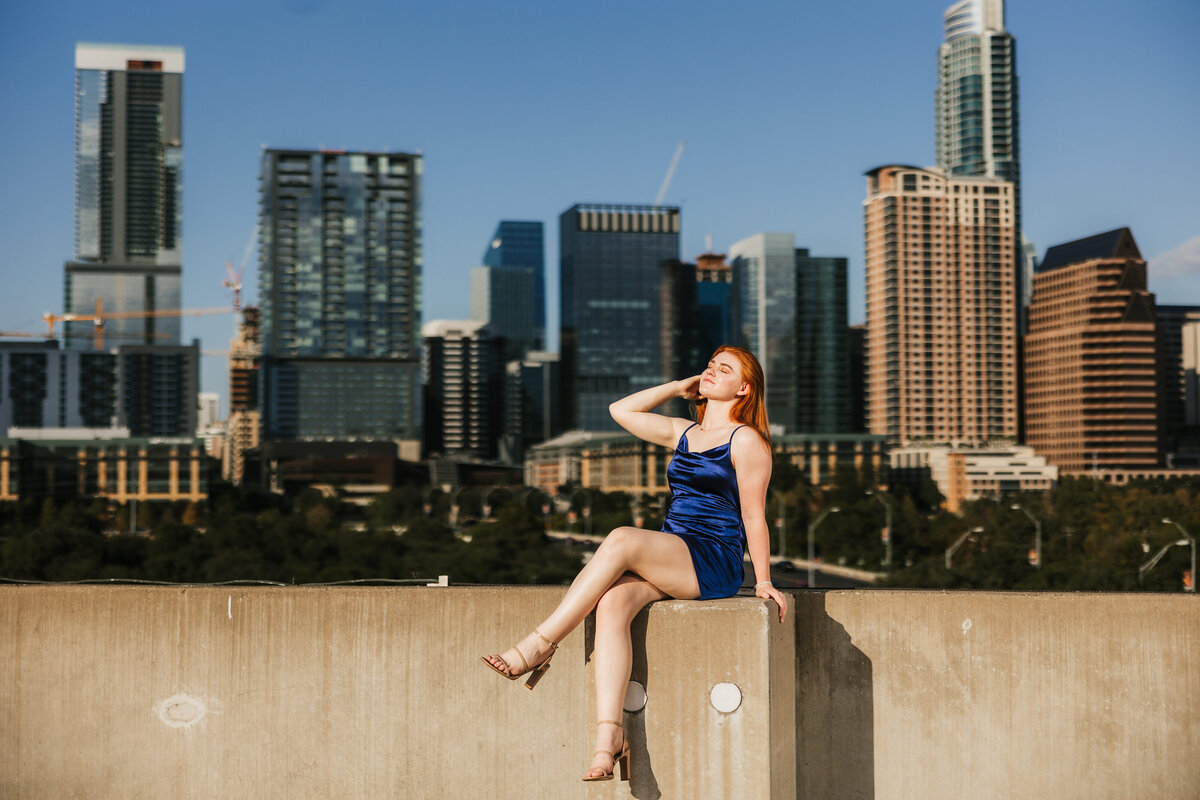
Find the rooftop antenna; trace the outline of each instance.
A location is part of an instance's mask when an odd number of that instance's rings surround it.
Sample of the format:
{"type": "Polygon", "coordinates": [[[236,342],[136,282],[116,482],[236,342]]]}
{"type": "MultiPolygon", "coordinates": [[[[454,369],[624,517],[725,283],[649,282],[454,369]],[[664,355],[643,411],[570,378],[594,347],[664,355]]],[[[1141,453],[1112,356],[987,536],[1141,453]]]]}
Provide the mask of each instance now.
{"type": "Polygon", "coordinates": [[[677,146],[663,181],[659,189],[654,205],[661,206],[672,179],[675,170],[683,152],[686,142],[682,139],[677,146]]]}

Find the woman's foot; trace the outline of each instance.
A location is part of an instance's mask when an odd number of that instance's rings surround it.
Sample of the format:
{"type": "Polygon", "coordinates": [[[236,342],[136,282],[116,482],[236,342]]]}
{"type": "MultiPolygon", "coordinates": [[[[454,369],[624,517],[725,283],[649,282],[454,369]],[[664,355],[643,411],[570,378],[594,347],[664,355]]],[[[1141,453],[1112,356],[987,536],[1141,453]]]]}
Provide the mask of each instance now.
{"type": "Polygon", "coordinates": [[[590,767],[582,780],[589,781],[608,780],[612,779],[618,763],[624,761],[622,765],[622,780],[628,780],[628,747],[620,722],[603,720],[598,723],[595,750],[590,767]]]}
{"type": "Polygon", "coordinates": [[[502,653],[481,657],[483,661],[502,675],[513,680],[533,670],[534,674],[526,684],[531,690],[548,666],[548,662],[556,650],[558,645],[543,637],[536,629],[515,645],[502,653]]]}

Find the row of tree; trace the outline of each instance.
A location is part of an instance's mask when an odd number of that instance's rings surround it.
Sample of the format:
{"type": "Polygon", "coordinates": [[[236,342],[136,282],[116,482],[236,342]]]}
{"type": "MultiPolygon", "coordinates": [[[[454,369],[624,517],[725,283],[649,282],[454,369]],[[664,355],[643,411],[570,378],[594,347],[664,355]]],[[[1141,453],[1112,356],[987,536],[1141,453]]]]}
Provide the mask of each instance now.
{"type": "Polygon", "coordinates": [[[45,581],[136,580],[199,583],[251,580],[301,584],[370,580],[424,580],[448,573],[456,583],[559,584],[569,581],[582,565],[579,553],[546,537],[541,517],[515,498],[498,506],[490,520],[473,525],[468,532],[455,531],[436,507],[427,514],[422,491],[407,487],[379,497],[366,511],[310,490],[289,501],[269,495],[218,491],[208,504],[139,504],[138,519],[131,534],[127,506],[113,509],[101,501],[24,501],[0,505],[0,578],[45,581]]]}
{"type": "MultiPolygon", "coordinates": [[[[242,492],[217,484],[206,503],[112,506],[101,500],[24,501],[0,504],[0,579],[61,581],[109,579],[190,582],[257,580],[297,583],[430,578],[448,573],[456,583],[567,583],[582,564],[580,551],[545,536],[547,529],[603,534],[620,525],[660,526],[664,500],[562,486],[556,498],[528,488],[469,489],[449,494],[429,487],[403,486],[360,508],[309,490],[292,499],[242,492]]],[[[1149,480],[1118,488],[1086,478],[1063,478],[1053,490],[970,502],[959,516],[940,509],[941,498],[932,482],[875,493],[875,477],[868,471],[842,470],[828,488],[813,487],[787,462],[776,463],[767,507],[773,552],[804,558],[812,525],[815,554],[824,562],[884,573],[881,585],[908,588],[1178,591],[1193,561],[1190,546],[1173,546],[1200,532],[1200,479],[1149,480]],[[888,511],[892,561],[888,568],[883,534],[888,511]],[[1140,569],[1167,548],[1152,570],[1140,569]]]]}

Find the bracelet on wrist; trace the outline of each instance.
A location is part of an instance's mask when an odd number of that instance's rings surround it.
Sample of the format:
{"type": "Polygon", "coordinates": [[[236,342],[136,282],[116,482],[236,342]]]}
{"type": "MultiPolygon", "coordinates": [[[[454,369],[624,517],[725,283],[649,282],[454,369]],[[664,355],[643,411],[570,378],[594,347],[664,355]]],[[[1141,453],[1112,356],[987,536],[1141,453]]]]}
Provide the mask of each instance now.
{"type": "Polygon", "coordinates": [[[765,585],[769,586],[773,586],[773,581],[769,580],[761,581],[755,584],[755,589],[756,589],[765,585]]]}

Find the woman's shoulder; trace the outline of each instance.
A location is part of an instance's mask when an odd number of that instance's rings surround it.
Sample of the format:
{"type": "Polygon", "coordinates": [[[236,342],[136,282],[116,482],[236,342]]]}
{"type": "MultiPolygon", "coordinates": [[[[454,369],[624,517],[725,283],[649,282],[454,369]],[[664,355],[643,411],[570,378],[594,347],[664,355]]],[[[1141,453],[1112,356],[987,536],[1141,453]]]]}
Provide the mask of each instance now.
{"type": "Polygon", "coordinates": [[[747,458],[756,461],[764,457],[769,465],[771,457],[771,445],[753,425],[743,424],[734,430],[730,440],[732,454],[736,462],[740,458],[747,458]]]}

